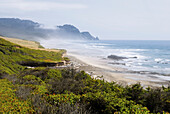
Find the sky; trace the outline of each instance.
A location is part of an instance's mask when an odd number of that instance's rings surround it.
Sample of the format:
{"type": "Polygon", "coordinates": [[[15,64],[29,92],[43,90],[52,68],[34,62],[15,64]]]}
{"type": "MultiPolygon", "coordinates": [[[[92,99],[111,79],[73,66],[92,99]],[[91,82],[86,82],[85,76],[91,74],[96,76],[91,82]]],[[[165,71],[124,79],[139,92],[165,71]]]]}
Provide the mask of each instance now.
{"type": "Polygon", "coordinates": [[[93,35],[98,37],[103,40],[170,40],[170,0],[0,0],[0,17],[27,19],[44,24],[45,27],[50,28],[60,25],[67,24],[71,24],[75,26],[81,30],[79,31],[89,31],[93,35]]]}

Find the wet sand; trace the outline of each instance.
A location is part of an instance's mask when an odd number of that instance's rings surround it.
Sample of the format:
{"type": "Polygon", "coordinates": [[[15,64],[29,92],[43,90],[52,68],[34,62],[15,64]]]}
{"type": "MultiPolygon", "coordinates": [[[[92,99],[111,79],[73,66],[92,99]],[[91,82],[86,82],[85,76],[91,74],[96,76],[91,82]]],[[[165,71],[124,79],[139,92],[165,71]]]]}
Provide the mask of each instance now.
{"type": "Polygon", "coordinates": [[[92,76],[92,77],[97,78],[103,79],[109,82],[111,82],[113,81],[124,86],[127,85],[129,85],[137,83],[142,83],[140,84],[144,87],[149,87],[147,86],[154,87],[161,87],[162,85],[167,86],[168,86],[169,82],[164,80],[161,80],[157,78],[145,75],[143,75],[132,73],[124,73],[128,70],[126,69],[125,69],[117,67],[110,67],[107,65],[106,64],[108,63],[101,62],[96,61],[91,58],[81,56],[69,53],[66,56],[70,58],[71,62],[74,66],[74,68],[78,69],[79,70],[83,70],[85,71],[92,76]]]}

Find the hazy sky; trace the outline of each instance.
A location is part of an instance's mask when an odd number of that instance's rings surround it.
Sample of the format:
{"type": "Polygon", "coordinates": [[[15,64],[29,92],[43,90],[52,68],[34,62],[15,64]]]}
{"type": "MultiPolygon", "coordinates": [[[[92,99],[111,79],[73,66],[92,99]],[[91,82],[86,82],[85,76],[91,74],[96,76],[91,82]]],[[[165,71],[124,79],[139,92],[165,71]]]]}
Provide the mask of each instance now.
{"type": "Polygon", "coordinates": [[[81,30],[79,31],[89,31],[92,35],[97,36],[101,39],[111,39],[113,40],[122,39],[156,40],[170,40],[170,0],[0,0],[0,17],[12,17],[24,19],[29,19],[43,24],[47,27],[53,27],[57,25],[69,24],[73,24],[81,30]]]}

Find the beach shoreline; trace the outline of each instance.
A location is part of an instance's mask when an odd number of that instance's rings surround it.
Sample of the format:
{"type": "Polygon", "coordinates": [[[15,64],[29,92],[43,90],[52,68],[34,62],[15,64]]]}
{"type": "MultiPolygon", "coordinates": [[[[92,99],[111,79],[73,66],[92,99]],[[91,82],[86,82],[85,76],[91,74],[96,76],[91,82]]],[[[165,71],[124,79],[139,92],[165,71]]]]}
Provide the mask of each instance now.
{"type": "Polygon", "coordinates": [[[168,86],[169,82],[167,81],[162,81],[153,77],[147,77],[147,76],[135,73],[127,73],[123,72],[128,70],[118,67],[109,67],[103,64],[95,63],[95,61],[93,60],[89,60],[92,58],[89,58],[82,56],[70,53],[68,53],[67,52],[66,57],[70,58],[71,62],[74,66],[74,68],[80,70],[84,70],[85,72],[89,74],[94,78],[104,79],[105,81],[112,82],[114,81],[115,82],[118,84],[125,86],[128,85],[139,83],[144,87],[149,87],[147,86],[153,87],[157,87],[168,86]]]}

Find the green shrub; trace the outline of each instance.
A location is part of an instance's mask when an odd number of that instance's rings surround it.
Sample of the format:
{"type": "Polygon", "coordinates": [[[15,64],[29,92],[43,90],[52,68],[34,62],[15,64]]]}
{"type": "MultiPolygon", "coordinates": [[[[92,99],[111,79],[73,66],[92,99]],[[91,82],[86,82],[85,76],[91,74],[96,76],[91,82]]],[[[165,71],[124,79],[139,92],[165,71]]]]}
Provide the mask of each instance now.
{"type": "Polygon", "coordinates": [[[138,103],[142,104],[143,103],[143,99],[145,91],[144,90],[140,83],[136,84],[130,86],[126,86],[125,90],[126,88],[125,95],[128,100],[132,100],[136,102],[138,105],[138,103]]]}
{"type": "Polygon", "coordinates": [[[142,112],[146,114],[149,113],[149,112],[146,107],[142,107],[141,105],[134,105],[136,104],[132,101],[129,101],[124,98],[119,98],[117,97],[115,92],[110,93],[102,92],[98,92],[96,93],[90,93],[83,95],[82,100],[84,102],[88,104],[91,109],[93,113],[99,113],[108,114],[112,114],[117,112],[118,113],[126,113],[130,114],[135,113],[137,114],[138,112],[142,112]]]}
{"type": "Polygon", "coordinates": [[[0,79],[0,112],[3,113],[32,113],[35,111],[31,108],[31,104],[30,106],[29,101],[20,100],[16,97],[15,92],[17,90],[13,90],[14,86],[12,83],[5,79],[0,79]]]}
{"type": "Polygon", "coordinates": [[[49,69],[47,73],[47,79],[51,79],[54,78],[60,79],[62,77],[61,73],[62,72],[56,69],[49,69]]]}
{"type": "Polygon", "coordinates": [[[151,112],[156,113],[164,111],[168,111],[169,113],[170,109],[170,101],[169,103],[170,99],[170,92],[167,92],[160,89],[152,89],[147,92],[149,93],[146,93],[145,97],[144,101],[145,100],[143,104],[147,107],[148,107],[148,108],[151,112]]]}
{"type": "Polygon", "coordinates": [[[40,78],[33,75],[27,75],[23,77],[23,82],[29,84],[35,84],[36,85],[45,84],[45,82],[40,79],[40,78]]]}

